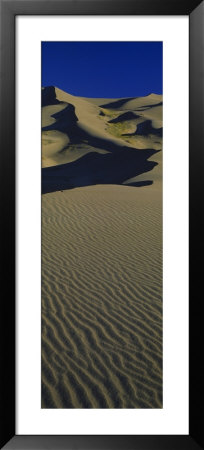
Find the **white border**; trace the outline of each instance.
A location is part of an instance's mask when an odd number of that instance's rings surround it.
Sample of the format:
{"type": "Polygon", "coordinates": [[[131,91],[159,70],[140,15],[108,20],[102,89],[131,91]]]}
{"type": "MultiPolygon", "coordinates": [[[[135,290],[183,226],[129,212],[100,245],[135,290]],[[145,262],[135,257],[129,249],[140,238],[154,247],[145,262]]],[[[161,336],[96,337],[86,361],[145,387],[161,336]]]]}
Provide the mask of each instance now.
{"type": "Polygon", "coordinates": [[[60,17],[30,16],[18,16],[16,20],[16,82],[17,176],[17,313],[16,317],[17,333],[16,339],[17,351],[16,386],[17,394],[16,418],[16,434],[188,434],[188,72],[188,17],[159,17],[153,16],[149,17],[65,16],[60,17]],[[41,280],[40,269],[41,204],[40,197],[40,124],[41,44],[42,40],[122,40],[163,41],[164,105],[164,218],[163,223],[164,243],[164,407],[160,410],[40,410],[40,284],[41,280]]]}

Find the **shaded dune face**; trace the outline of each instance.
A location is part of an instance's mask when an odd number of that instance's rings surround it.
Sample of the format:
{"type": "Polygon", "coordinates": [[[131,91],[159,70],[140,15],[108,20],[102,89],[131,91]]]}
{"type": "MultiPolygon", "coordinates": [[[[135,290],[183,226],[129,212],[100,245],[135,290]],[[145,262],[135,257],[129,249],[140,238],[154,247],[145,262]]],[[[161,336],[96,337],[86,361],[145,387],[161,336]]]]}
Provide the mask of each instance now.
{"type": "Polygon", "coordinates": [[[136,135],[145,136],[153,134],[154,135],[162,137],[163,128],[155,128],[152,126],[152,122],[151,120],[147,120],[143,122],[138,124],[135,132],[127,134],[123,134],[126,136],[131,136],[136,135]]]}
{"type": "Polygon", "coordinates": [[[152,121],[148,120],[147,120],[143,122],[139,124],[138,123],[137,129],[135,133],[136,134],[140,135],[144,135],[145,136],[150,134],[154,134],[158,136],[162,136],[162,128],[154,128],[152,125],[152,121]]]}
{"type": "Polygon", "coordinates": [[[111,109],[119,109],[123,107],[125,104],[126,106],[127,101],[133,100],[133,98],[128,98],[124,99],[119,99],[119,100],[108,103],[107,103],[100,105],[103,109],[103,107],[111,109]]]}
{"type": "Polygon", "coordinates": [[[145,105],[144,107],[142,106],[138,107],[139,112],[140,111],[145,110],[150,108],[154,108],[159,106],[163,106],[163,104],[164,103],[160,102],[155,104],[145,105]]]}
{"type": "MultiPolygon", "coordinates": [[[[137,151],[129,149],[120,149],[116,152],[103,155],[95,153],[90,153],[76,161],[68,164],[55,166],[50,168],[43,169],[42,186],[42,192],[44,193],[67,189],[98,184],[122,184],[128,179],[136,176],[140,174],[151,170],[157,163],[148,160],[156,151],[153,150],[137,151]]],[[[130,184],[134,187],[134,182],[130,184]]]]}
{"type": "Polygon", "coordinates": [[[50,105],[62,103],[56,98],[56,94],[55,87],[53,86],[49,86],[47,87],[42,89],[42,107],[50,105]]]}
{"type": "Polygon", "coordinates": [[[119,110],[129,110],[134,111],[132,110],[151,108],[153,107],[162,105],[162,95],[150,94],[144,97],[127,98],[115,100],[110,102],[110,103],[106,101],[106,102],[100,105],[102,107],[119,110]]]}
{"type": "MultiPolygon", "coordinates": [[[[55,120],[55,121],[52,125],[42,127],[42,131],[48,131],[55,130],[63,132],[67,134],[69,138],[70,139],[74,139],[74,138],[79,132],[77,125],[78,118],[77,117],[75,113],[75,109],[73,105],[72,104],[68,104],[65,108],[58,112],[54,114],[52,114],[52,116],[55,120]]],[[[80,137],[78,134],[78,141],[80,137]]]]}
{"type": "Polygon", "coordinates": [[[132,111],[127,111],[129,112],[124,113],[113,119],[109,120],[109,123],[118,123],[131,120],[134,119],[140,118],[141,117],[132,111]]]}

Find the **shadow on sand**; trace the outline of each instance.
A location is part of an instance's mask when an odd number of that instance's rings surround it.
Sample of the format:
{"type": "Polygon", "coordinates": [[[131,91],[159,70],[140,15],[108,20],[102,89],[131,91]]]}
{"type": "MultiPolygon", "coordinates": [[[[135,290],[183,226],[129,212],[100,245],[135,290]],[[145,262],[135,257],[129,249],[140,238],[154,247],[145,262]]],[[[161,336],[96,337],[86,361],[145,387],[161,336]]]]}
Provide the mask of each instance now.
{"type": "MultiPolygon", "coordinates": [[[[141,174],[151,170],[158,164],[147,159],[158,151],[148,149],[143,151],[127,148],[120,148],[117,152],[104,154],[100,154],[93,152],[87,154],[75,161],[65,164],[42,169],[42,193],[46,193],[51,192],[85,186],[100,184],[114,184],[121,185],[127,180],[141,174]]],[[[131,186],[140,186],[152,184],[152,181],[149,180],[145,182],[137,182],[128,184],[131,186]]]]}
{"type": "Polygon", "coordinates": [[[132,111],[128,111],[124,113],[119,115],[119,116],[115,118],[108,121],[108,123],[121,123],[119,122],[134,120],[139,118],[141,117],[132,111]]]}
{"type": "Polygon", "coordinates": [[[152,127],[152,121],[150,120],[146,120],[141,123],[137,125],[136,131],[132,133],[127,133],[122,135],[125,136],[135,136],[133,135],[147,136],[151,134],[160,137],[162,137],[163,128],[156,128],[152,127]]]}

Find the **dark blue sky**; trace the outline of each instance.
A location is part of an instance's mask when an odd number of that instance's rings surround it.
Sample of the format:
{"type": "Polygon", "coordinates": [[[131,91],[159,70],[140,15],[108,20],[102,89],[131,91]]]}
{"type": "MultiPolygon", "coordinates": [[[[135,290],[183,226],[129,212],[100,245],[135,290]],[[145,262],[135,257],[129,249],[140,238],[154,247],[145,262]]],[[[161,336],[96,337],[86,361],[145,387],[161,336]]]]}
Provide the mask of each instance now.
{"type": "Polygon", "coordinates": [[[162,94],[162,75],[163,69],[162,46],[162,42],[42,42],[42,86],[46,86],[53,85],[74,95],[90,97],[99,97],[110,98],[144,96],[150,93],[162,94]]]}

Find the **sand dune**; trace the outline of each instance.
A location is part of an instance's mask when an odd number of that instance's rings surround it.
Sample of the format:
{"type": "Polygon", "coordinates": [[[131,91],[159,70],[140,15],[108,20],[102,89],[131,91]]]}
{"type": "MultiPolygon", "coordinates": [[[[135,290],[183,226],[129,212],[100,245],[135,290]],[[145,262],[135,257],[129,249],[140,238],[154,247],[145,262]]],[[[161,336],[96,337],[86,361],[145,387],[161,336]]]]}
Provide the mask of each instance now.
{"type": "Polygon", "coordinates": [[[162,96],[152,94],[143,98],[113,99],[92,99],[76,97],[52,87],[42,89],[42,296],[42,408],[162,408],[162,398],[162,96]]]}
{"type": "MultiPolygon", "coordinates": [[[[70,163],[78,161],[79,176],[81,177],[81,165],[89,164],[89,153],[97,153],[94,158],[107,168],[108,157],[110,162],[109,172],[114,170],[111,164],[120,163],[121,158],[131,160],[136,169],[134,173],[126,173],[126,180],[143,174],[157,165],[157,159],[148,161],[152,154],[162,150],[162,97],[155,94],[140,98],[107,100],[103,99],[88,99],[71,95],[54,87],[43,88],[42,95],[42,167],[47,168],[62,166],[61,171],[68,182],[59,186],[59,190],[73,185],[70,181],[70,163]],[[143,150],[143,156],[139,155],[139,150],[143,150]],[[85,158],[81,164],[81,157],[85,158]],[[111,153],[113,157],[106,153],[111,153]],[[132,155],[130,159],[127,155],[132,155]],[[144,163],[140,164],[142,159],[144,163]]],[[[54,169],[43,172],[44,185],[50,184],[50,178],[55,179],[54,169]]],[[[107,177],[100,174],[95,174],[98,183],[120,183],[119,179],[107,181],[107,177]]],[[[85,185],[94,184],[92,177],[88,176],[85,185]]],[[[57,169],[56,174],[57,184],[59,176],[57,169]]],[[[51,190],[43,190],[44,193],[51,190]]]]}
{"type": "Polygon", "coordinates": [[[162,283],[161,279],[162,263],[161,232],[162,223],[161,210],[161,192],[152,187],[136,188],[106,185],[90,187],[43,195],[42,200],[42,407],[53,408],[162,408],[162,283]]]}
{"type": "Polygon", "coordinates": [[[121,111],[124,110],[136,110],[142,108],[146,108],[161,104],[162,100],[162,95],[153,94],[149,94],[148,96],[142,97],[131,98],[121,99],[116,100],[116,99],[112,100],[110,103],[105,101],[104,103],[100,105],[101,107],[105,106],[106,108],[113,109],[117,109],[121,111]]]}

